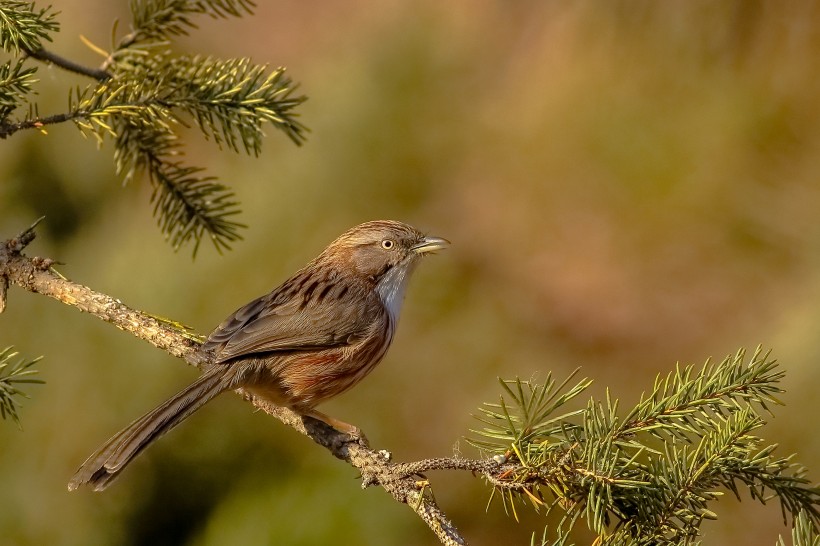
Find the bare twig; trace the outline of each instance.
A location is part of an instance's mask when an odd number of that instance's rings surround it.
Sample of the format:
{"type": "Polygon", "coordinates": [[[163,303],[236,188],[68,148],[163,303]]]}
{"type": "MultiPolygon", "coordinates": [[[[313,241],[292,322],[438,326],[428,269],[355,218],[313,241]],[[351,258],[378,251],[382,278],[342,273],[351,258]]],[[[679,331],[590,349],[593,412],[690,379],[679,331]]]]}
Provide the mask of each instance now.
{"type": "MultiPolygon", "coordinates": [[[[489,475],[500,466],[492,460],[480,461],[457,458],[449,459],[441,458],[408,463],[390,463],[389,452],[372,450],[364,438],[355,440],[321,422],[256,398],[240,390],[238,393],[255,406],[283,422],[327,449],[331,454],[358,469],[362,477],[362,487],[379,486],[392,495],[395,500],[409,506],[431,529],[442,544],[449,546],[467,544],[460,533],[425,488],[416,478],[422,471],[444,469],[462,469],[489,475]]],[[[11,283],[29,291],[45,295],[89,313],[199,368],[208,362],[208,355],[200,351],[200,338],[170,321],[163,320],[131,308],[116,299],[64,278],[53,269],[54,260],[28,257],[21,252],[35,237],[34,224],[19,235],[0,244],[0,303],[4,302],[4,286],[11,283]]]]}
{"type": "Polygon", "coordinates": [[[9,283],[7,278],[3,276],[0,276],[0,314],[4,311],[6,306],[7,292],[8,287],[9,283]]]}
{"type": "Polygon", "coordinates": [[[34,51],[27,51],[28,56],[35,59],[52,64],[68,71],[95,79],[98,81],[104,81],[111,78],[111,74],[106,70],[101,68],[93,68],[81,65],[47,50],[41,48],[34,51]]]}

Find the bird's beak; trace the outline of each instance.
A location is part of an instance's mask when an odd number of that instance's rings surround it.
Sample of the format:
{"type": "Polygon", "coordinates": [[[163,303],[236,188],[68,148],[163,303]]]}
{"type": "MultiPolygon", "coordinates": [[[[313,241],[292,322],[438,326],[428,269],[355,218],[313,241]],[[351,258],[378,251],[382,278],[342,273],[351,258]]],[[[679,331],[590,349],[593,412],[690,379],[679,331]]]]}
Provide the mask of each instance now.
{"type": "Polygon", "coordinates": [[[418,254],[423,254],[433,252],[444,249],[449,246],[450,242],[448,240],[439,237],[427,236],[422,239],[419,243],[411,247],[412,251],[418,254]]]}

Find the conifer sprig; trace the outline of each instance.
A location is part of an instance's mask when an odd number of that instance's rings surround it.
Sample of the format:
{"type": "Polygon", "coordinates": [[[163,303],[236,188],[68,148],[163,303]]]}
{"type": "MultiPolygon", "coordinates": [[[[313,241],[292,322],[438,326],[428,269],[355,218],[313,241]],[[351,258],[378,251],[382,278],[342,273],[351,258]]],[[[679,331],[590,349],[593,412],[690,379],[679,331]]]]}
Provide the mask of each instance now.
{"type": "Polygon", "coordinates": [[[586,379],[567,389],[568,380],[559,385],[549,376],[543,385],[518,380],[501,382],[505,392],[500,403],[482,406],[479,418],[486,426],[470,441],[503,465],[501,474],[488,477],[493,487],[493,497],[501,498],[506,510],[516,515],[516,501],[523,501],[549,513],[558,506],[565,514],[550,540],[545,537],[542,544],[562,544],[574,523],[582,518],[605,544],[696,544],[703,522],[717,517],[712,504],[727,490],[740,498],[741,488],[749,491],[752,498],[764,502],[773,497],[779,500],[785,520],[804,514],[815,531],[820,524],[820,490],[806,479],[806,469],[788,457],[775,457],[776,444],[768,445],[753,433],[765,423],[760,411],[770,413],[770,406],[782,403],[774,396],[782,391],[778,385],[784,374],[775,361],[758,349],[747,363],[743,350],[717,364],[708,361],[703,367],[681,366],[665,377],[657,377],[651,391],[621,417],[618,400],[607,391],[603,401],[591,399],[583,410],[568,410],[563,407],[590,385],[586,379]]]}
{"type": "Polygon", "coordinates": [[[295,94],[296,85],[286,76],[283,67],[273,70],[244,58],[222,60],[209,57],[173,54],[169,41],[196,28],[195,17],[205,15],[216,18],[238,17],[252,13],[254,2],[246,0],[131,0],[131,32],[117,39],[115,25],[112,48],[101,68],[84,67],[41,48],[41,42],[58,26],[50,9],[37,10],[30,2],[5,2],[0,5],[0,31],[3,47],[28,56],[0,65],[0,139],[24,129],[37,129],[44,133],[49,125],[72,121],[86,134],[93,135],[100,144],[108,137],[113,138],[116,170],[127,182],[144,173],[153,186],[152,205],[158,224],[175,249],[192,242],[194,255],[204,237],[210,239],[219,252],[240,238],[243,224],[234,220],[240,209],[233,191],[201,168],[183,163],[179,129],[193,125],[215,144],[256,156],[260,154],[266,123],[281,131],[297,145],[304,142],[307,129],[299,121],[296,109],[306,98],[295,94]],[[36,103],[29,103],[26,116],[11,120],[14,110],[26,102],[26,95],[33,91],[35,68],[25,64],[31,57],[95,80],[86,88],[71,89],[67,112],[40,117],[36,103]]]}
{"type": "Polygon", "coordinates": [[[29,397],[21,388],[24,384],[41,384],[45,381],[34,377],[38,372],[33,366],[41,359],[40,357],[30,360],[15,357],[19,355],[11,347],[0,350],[0,416],[4,419],[11,418],[19,427],[20,422],[18,413],[20,397],[29,397]]]}
{"type": "Polygon", "coordinates": [[[130,0],[130,6],[133,22],[133,31],[120,46],[125,47],[137,42],[162,39],[169,36],[180,36],[187,35],[189,30],[198,28],[191,16],[202,15],[208,15],[215,18],[239,17],[253,14],[254,2],[246,0],[130,0]]]}
{"type": "Polygon", "coordinates": [[[23,59],[18,59],[13,61],[8,61],[0,65],[0,121],[6,120],[11,113],[17,108],[22,98],[31,92],[33,84],[37,81],[34,76],[37,67],[25,66],[23,59]]]}
{"type": "Polygon", "coordinates": [[[6,0],[0,3],[0,46],[6,51],[17,54],[35,51],[42,47],[42,41],[51,41],[50,34],[59,30],[59,24],[56,20],[56,13],[49,7],[37,9],[35,3],[15,0],[6,0]]]}
{"type": "Polygon", "coordinates": [[[239,212],[238,205],[231,190],[203,173],[204,169],[186,165],[181,161],[178,138],[173,132],[152,126],[119,122],[116,126],[115,162],[118,170],[128,180],[140,172],[146,172],[153,187],[151,199],[161,229],[175,249],[193,240],[195,254],[203,237],[209,237],[218,251],[230,248],[230,243],[242,237],[238,230],[245,226],[231,219],[239,212]]]}
{"type": "Polygon", "coordinates": [[[207,139],[211,138],[219,145],[225,144],[234,151],[242,150],[249,154],[259,155],[264,134],[262,128],[265,122],[284,132],[296,145],[304,142],[306,129],[296,118],[295,108],[305,101],[304,97],[293,95],[296,87],[281,68],[270,71],[266,66],[253,64],[248,58],[222,60],[206,57],[172,56],[168,50],[150,55],[132,55],[120,59],[114,66],[114,79],[101,88],[90,93],[85,109],[100,117],[121,114],[115,109],[105,108],[110,105],[141,105],[150,109],[144,113],[148,122],[185,122],[178,116],[185,114],[196,123],[207,139]]]}

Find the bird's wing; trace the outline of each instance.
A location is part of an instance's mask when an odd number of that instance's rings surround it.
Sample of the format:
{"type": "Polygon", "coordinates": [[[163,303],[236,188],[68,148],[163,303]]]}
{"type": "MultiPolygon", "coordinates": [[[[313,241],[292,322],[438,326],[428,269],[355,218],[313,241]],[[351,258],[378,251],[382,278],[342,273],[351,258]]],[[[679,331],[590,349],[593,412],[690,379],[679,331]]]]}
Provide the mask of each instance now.
{"type": "Polygon", "coordinates": [[[222,323],[209,337],[203,348],[214,351],[217,362],[222,362],[245,355],[277,351],[289,351],[336,347],[353,343],[357,339],[364,336],[372,326],[374,316],[383,321],[384,310],[374,294],[348,287],[345,291],[343,283],[336,283],[327,293],[296,291],[291,294],[276,292],[261,297],[243,306],[222,323]]]}

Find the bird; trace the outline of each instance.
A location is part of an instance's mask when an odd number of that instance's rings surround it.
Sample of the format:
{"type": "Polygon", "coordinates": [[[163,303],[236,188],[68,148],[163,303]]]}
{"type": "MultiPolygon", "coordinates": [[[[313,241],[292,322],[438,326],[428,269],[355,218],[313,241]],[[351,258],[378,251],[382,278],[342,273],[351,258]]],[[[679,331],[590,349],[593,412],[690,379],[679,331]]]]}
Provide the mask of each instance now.
{"type": "Polygon", "coordinates": [[[241,388],[252,395],[324,422],[341,432],[355,436],[359,429],[316,410],[317,405],[346,391],[363,379],[383,358],[393,340],[409,279],[422,257],[450,246],[446,239],[425,234],[405,223],[388,220],[377,220],[364,223],[349,229],[332,242],[315,258],[272,291],[240,307],[213,330],[199,349],[207,355],[209,363],[197,380],[113,436],[81,465],[67,485],[70,492],[86,484],[98,492],[109,486],[142,451],[220,393],[241,388]]]}

